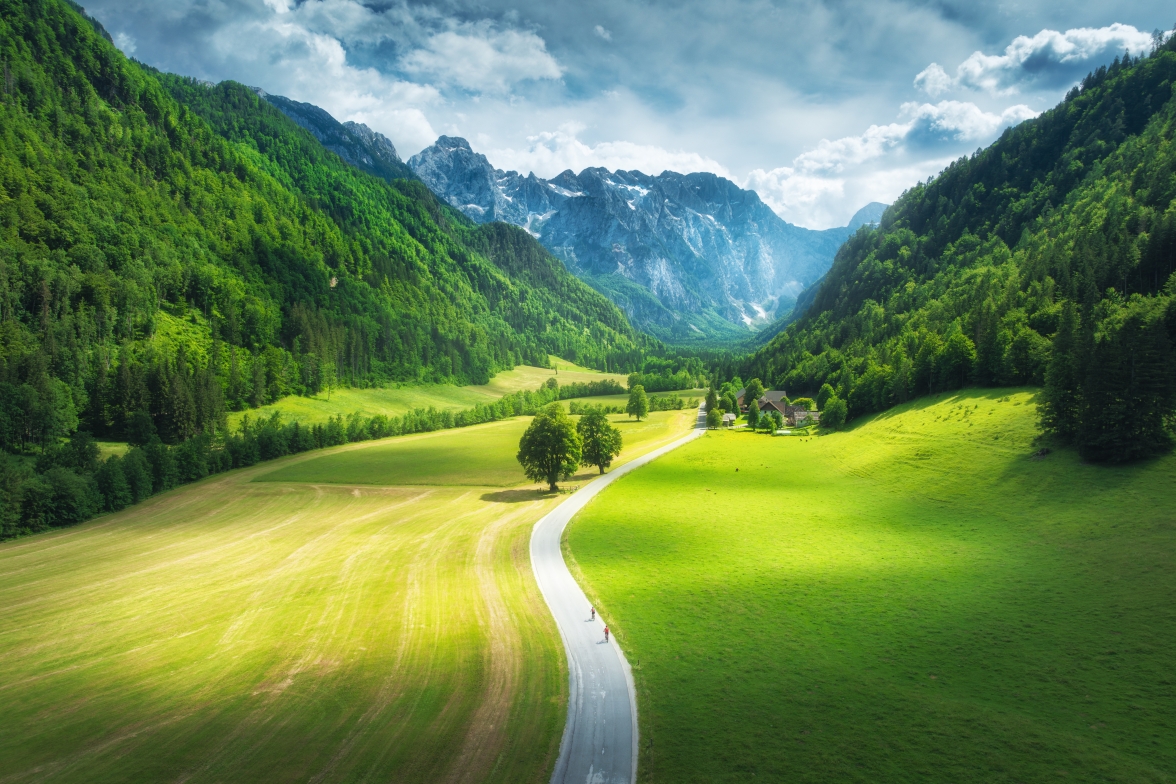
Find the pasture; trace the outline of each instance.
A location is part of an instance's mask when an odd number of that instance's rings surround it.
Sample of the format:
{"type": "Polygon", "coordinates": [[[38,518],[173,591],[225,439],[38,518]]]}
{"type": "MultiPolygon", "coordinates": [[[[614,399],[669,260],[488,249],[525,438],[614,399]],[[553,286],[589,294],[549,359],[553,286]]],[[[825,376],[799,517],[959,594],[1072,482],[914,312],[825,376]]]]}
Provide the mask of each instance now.
{"type": "Polygon", "coordinates": [[[610,486],[571,523],[566,544],[581,579],[634,664],[641,729],[641,782],[806,781],[914,782],[1171,781],[1176,777],[1176,605],[1176,456],[1130,466],[1087,466],[1066,448],[1037,459],[1032,391],[966,391],[911,403],[856,424],[851,431],[814,438],[779,438],[737,431],[711,433],[610,486]]]}
{"type": "MultiPolygon", "coordinates": [[[[527,555],[533,522],[560,500],[527,483],[513,458],[526,418],[307,453],[210,478],[80,526],[0,544],[0,782],[249,781],[545,782],[555,760],[566,711],[567,674],[558,633],[536,588],[527,555]]],[[[677,437],[693,423],[693,412],[667,412],[631,428],[623,461],[677,437]]],[[[596,475],[589,467],[571,485],[596,475]]]]}
{"type": "Polygon", "coordinates": [[[278,411],[286,421],[298,420],[305,423],[316,423],[338,415],[345,417],[357,411],[367,418],[375,415],[398,416],[415,409],[459,410],[495,401],[507,394],[523,390],[535,390],[548,378],[555,377],[560,383],[587,382],[611,378],[625,386],[627,377],[620,374],[608,374],[581,367],[552,355],[553,369],[522,366],[497,374],[485,385],[459,387],[445,384],[405,385],[364,389],[343,388],[332,390],[329,399],[325,391],[313,396],[290,395],[268,406],[229,414],[229,426],[235,430],[246,414],[252,419],[267,418],[278,411]]]}

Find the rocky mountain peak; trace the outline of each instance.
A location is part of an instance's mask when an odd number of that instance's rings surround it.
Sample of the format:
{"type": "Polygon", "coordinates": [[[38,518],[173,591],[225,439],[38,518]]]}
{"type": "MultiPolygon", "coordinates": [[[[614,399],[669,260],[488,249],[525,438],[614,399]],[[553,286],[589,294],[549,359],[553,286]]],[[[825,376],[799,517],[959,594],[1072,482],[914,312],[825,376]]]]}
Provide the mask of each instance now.
{"type": "MultiPolygon", "coordinates": [[[[814,232],[782,221],[755,193],[711,172],[658,174],[590,167],[577,174],[568,169],[549,180],[496,168],[460,137],[441,137],[434,145],[413,156],[407,165],[441,198],[477,222],[502,221],[525,227],[572,271],[617,303],[637,326],[667,340],[682,342],[704,338],[738,338],[788,312],[798,295],[828,271],[838,247],[850,233],[849,227],[814,232]]],[[[876,221],[884,205],[868,205],[855,218],[860,225],[876,221]]]]}

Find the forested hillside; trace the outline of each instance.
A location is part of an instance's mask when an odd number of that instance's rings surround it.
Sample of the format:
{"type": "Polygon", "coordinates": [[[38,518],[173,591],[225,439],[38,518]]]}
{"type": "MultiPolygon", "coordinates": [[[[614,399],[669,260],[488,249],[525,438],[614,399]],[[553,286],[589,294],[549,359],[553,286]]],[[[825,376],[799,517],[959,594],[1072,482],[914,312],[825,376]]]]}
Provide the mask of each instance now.
{"type": "Polygon", "coordinates": [[[1005,132],[993,146],[956,162],[940,175],[907,191],[885,214],[878,229],[861,229],[844,245],[808,313],[734,371],[759,376],[788,391],[816,391],[825,384],[849,405],[850,415],[880,410],[917,395],[969,385],[1043,384],[1042,427],[1077,444],[1088,459],[1128,460],[1165,447],[1176,403],[1176,147],[1172,144],[1176,126],[1176,37],[1143,58],[1124,57],[1090,75],[1054,109],[1005,132]]]}
{"type": "MultiPolygon", "coordinates": [[[[640,370],[645,348],[657,346],[633,330],[618,309],[571,275],[521,229],[476,226],[438,201],[417,181],[388,182],[353,168],[322,147],[311,135],[247,88],[228,83],[213,87],[153,71],[125,58],[99,29],[63,0],[0,0],[0,447],[9,454],[42,456],[38,472],[58,468],[85,476],[91,459],[52,458],[62,438],[78,431],[145,444],[153,437],[170,444],[221,430],[225,412],[336,384],[372,385],[388,381],[483,383],[494,373],[523,362],[544,365],[552,352],[586,366],[619,371],[640,370]]],[[[7,516],[20,504],[23,464],[7,462],[0,481],[7,516]]]]}

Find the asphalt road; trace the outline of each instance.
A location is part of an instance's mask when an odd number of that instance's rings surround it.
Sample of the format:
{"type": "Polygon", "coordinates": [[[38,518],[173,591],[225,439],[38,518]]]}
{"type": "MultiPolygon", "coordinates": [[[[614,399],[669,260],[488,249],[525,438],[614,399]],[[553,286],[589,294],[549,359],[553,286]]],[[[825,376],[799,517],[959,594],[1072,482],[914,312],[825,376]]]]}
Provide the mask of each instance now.
{"type": "Polygon", "coordinates": [[[687,436],[628,463],[586,484],[536,524],[531,541],[531,560],[538,584],[560,630],[569,664],[570,687],[567,720],[551,784],[633,784],[636,780],[638,741],[636,698],[631,669],[620,648],[612,638],[606,644],[603,634],[606,619],[590,620],[590,603],[563,561],[560,543],[565,526],[590,499],[621,476],[690,441],[705,432],[705,416],[700,407],[697,429],[687,436]]]}

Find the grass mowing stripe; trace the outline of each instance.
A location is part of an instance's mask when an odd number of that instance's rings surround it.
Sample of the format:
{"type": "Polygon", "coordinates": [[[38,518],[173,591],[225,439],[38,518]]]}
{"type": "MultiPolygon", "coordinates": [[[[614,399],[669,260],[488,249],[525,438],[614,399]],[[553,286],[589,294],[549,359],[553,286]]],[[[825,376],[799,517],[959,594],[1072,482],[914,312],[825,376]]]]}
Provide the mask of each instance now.
{"type": "MultiPolygon", "coordinates": [[[[399,473],[376,465],[427,443],[438,469],[468,479],[470,454],[481,455],[491,467],[513,463],[517,440],[502,439],[501,432],[521,432],[524,420],[339,447],[211,477],[85,524],[0,544],[0,782],[246,781],[543,782],[553,766],[566,713],[566,668],[557,630],[535,586],[527,555],[532,524],[561,499],[526,486],[386,486],[332,483],[355,465],[367,465],[373,476],[399,473]],[[303,472],[304,481],[251,481],[311,462],[328,480],[303,472]]],[[[670,411],[626,427],[628,459],[680,435],[694,417],[670,411]]]]}
{"type": "Polygon", "coordinates": [[[1176,643],[1176,569],[1176,457],[1125,467],[1086,466],[1065,449],[1035,461],[1033,393],[1002,390],[923,399],[862,423],[849,432],[810,440],[718,431],[613,484],[572,523],[567,544],[588,587],[635,664],[642,737],[640,780],[654,782],[777,781],[1171,781],[1176,775],[1176,681],[1170,670],[1176,643]]]}

